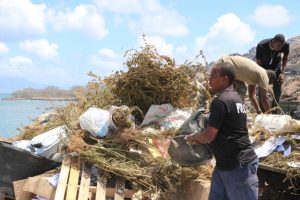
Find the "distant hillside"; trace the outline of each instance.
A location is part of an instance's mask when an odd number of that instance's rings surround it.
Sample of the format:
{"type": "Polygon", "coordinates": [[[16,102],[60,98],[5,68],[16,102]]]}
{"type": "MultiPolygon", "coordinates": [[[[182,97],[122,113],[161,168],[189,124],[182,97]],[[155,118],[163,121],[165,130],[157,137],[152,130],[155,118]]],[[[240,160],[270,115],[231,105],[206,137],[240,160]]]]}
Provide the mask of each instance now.
{"type": "MultiPolygon", "coordinates": [[[[289,68],[289,69],[293,70],[299,70],[300,64],[300,36],[296,36],[289,39],[287,41],[290,45],[289,63],[288,63],[290,67],[289,68]]],[[[244,54],[243,56],[253,59],[255,59],[256,49],[256,47],[254,47],[250,49],[248,53],[244,54]]]]}
{"type": "Polygon", "coordinates": [[[0,76],[0,93],[10,93],[19,89],[24,88],[38,88],[38,89],[46,87],[47,86],[42,84],[36,83],[19,78],[12,77],[8,77],[0,76]]]}
{"type": "Polygon", "coordinates": [[[10,97],[5,98],[5,99],[10,100],[76,100],[76,92],[79,91],[84,91],[85,89],[84,87],[78,86],[73,87],[69,90],[60,89],[60,88],[53,86],[48,86],[47,88],[41,89],[26,88],[21,90],[18,90],[12,93],[10,97]]]}

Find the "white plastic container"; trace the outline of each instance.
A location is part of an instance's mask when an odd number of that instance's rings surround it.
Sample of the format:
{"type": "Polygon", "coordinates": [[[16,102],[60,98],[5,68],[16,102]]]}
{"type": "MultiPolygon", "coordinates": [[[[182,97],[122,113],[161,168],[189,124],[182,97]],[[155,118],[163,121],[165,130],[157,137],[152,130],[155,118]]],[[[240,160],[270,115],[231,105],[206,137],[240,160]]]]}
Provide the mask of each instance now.
{"type": "Polygon", "coordinates": [[[290,125],[290,124],[292,120],[291,116],[287,115],[283,115],[267,114],[261,114],[263,115],[259,115],[255,118],[254,125],[256,127],[260,127],[267,128],[272,132],[292,132],[294,131],[290,125]]]}
{"type": "Polygon", "coordinates": [[[33,139],[32,137],[31,143],[32,145],[40,143],[41,144],[41,148],[35,148],[35,154],[36,154],[49,158],[53,155],[58,152],[60,146],[66,138],[67,136],[66,129],[64,126],[60,126],[56,128],[55,128],[44,133],[36,136],[33,139]]]}

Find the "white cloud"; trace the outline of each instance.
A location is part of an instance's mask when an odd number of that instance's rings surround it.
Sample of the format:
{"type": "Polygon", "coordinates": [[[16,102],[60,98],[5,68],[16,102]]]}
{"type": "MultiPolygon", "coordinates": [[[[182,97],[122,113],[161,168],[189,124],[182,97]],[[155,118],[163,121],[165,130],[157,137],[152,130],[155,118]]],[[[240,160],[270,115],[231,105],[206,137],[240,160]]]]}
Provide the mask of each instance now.
{"type": "Polygon", "coordinates": [[[101,49],[99,51],[99,55],[102,56],[109,58],[116,58],[117,56],[117,55],[112,49],[106,48],[101,49]]]}
{"type": "Polygon", "coordinates": [[[93,5],[89,5],[85,4],[87,5],[80,5],[75,8],[72,10],[68,9],[63,12],[61,10],[60,12],[50,11],[48,16],[50,21],[52,22],[54,29],[58,31],[63,30],[75,30],[80,31],[95,38],[100,39],[104,38],[108,33],[108,31],[105,24],[105,20],[103,16],[98,12],[97,8],[93,5]]]}
{"type": "Polygon", "coordinates": [[[63,68],[44,64],[41,67],[40,64],[35,63],[29,58],[21,56],[17,56],[13,57],[6,57],[0,60],[0,75],[3,76],[13,77],[17,77],[34,82],[47,84],[54,85],[60,84],[64,85],[69,76],[63,68]]]}
{"type": "Polygon", "coordinates": [[[123,56],[113,51],[112,49],[104,48],[105,49],[100,49],[97,53],[90,55],[90,63],[92,67],[90,70],[100,75],[101,76],[106,76],[116,71],[118,71],[124,69],[123,64],[123,56]]]}
{"type": "Polygon", "coordinates": [[[46,31],[46,23],[45,16],[46,4],[34,4],[29,0],[0,0],[0,40],[12,40],[26,38],[26,37],[43,33],[46,31]]]}
{"type": "Polygon", "coordinates": [[[33,53],[43,58],[44,59],[49,59],[56,58],[58,55],[58,45],[55,43],[50,43],[45,39],[42,39],[38,40],[27,40],[19,44],[20,48],[31,53],[33,53]]]}
{"type": "Polygon", "coordinates": [[[99,9],[104,10],[102,11],[109,10],[115,13],[122,14],[140,14],[144,9],[142,5],[141,0],[113,0],[115,1],[107,0],[95,0],[95,2],[99,7],[99,9]]]}
{"type": "Polygon", "coordinates": [[[165,40],[165,39],[159,36],[139,36],[137,42],[137,46],[142,47],[140,46],[144,47],[146,42],[148,44],[154,45],[160,54],[171,56],[173,55],[173,46],[172,44],[168,44],[165,40]]]}
{"type": "Polygon", "coordinates": [[[9,49],[4,43],[0,42],[0,56],[9,52],[9,49]]]}
{"type": "Polygon", "coordinates": [[[171,36],[184,36],[188,35],[189,31],[186,25],[186,21],[185,17],[181,15],[175,10],[164,6],[160,4],[158,0],[118,0],[114,1],[108,0],[95,0],[95,1],[99,8],[103,10],[103,11],[108,10],[118,15],[116,19],[117,24],[122,24],[121,21],[126,24],[132,31],[138,34],[143,34],[152,35],[159,34],[171,36]]]}
{"type": "Polygon", "coordinates": [[[253,15],[249,17],[252,19],[257,23],[260,25],[270,27],[280,27],[288,25],[293,19],[294,18],[289,12],[286,8],[280,5],[271,5],[267,4],[265,5],[261,5],[256,8],[253,15]]]}
{"type": "Polygon", "coordinates": [[[13,57],[10,57],[8,58],[9,62],[12,66],[27,66],[32,64],[32,60],[29,58],[21,56],[17,56],[13,57]]]}
{"type": "Polygon", "coordinates": [[[208,33],[206,35],[197,37],[196,40],[196,51],[203,50],[205,55],[210,62],[216,59],[222,54],[226,53],[245,52],[245,46],[254,40],[255,33],[248,24],[241,21],[239,17],[232,13],[228,13],[219,17],[216,23],[211,26],[208,33]]]}
{"type": "Polygon", "coordinates": [[[26,57],[20,56],[16,56],[14,57],[7,57],[3,59],[0,60],[0,75],[3,76],[16,76],[18,77],[23,75],[23,69],[27,69],[26,68],[31,66],[32,64],[32,60],[26,57]]]}

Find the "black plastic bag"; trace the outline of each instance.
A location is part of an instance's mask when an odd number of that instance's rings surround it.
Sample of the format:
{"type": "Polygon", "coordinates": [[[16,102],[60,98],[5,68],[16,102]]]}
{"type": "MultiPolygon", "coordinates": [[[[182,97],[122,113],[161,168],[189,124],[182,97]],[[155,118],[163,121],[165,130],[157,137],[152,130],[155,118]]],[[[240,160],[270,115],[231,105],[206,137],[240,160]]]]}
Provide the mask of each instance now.
{"type": "Polygon", "coordinates": [[[191,134],[196,133],[200,133],[206,128],[208,119],[208,114],[204,114],[204,109],[199,109],[192,114],[185,122],[180,128],[178,135],[174,137],[170,143],[168,151],[172,159],[180,164],[185,165],[197,165],[202,164],[209,160],[213,157],[209,144],[199,144],[191,145],[187,144],[185,140],[185,136],[191,134]]]}

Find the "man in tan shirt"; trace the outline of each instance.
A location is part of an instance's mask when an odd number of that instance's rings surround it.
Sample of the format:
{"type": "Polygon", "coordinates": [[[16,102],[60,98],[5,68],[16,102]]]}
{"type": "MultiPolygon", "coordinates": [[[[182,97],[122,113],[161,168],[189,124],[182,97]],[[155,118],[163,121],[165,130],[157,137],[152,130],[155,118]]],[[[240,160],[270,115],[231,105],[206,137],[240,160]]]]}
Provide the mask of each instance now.
{"type": "Polygon", "coordinates": [[[262,109],[262,111],[266,112],[270,110],[270,105],[269,100],[267,95],[268,89],[268,85],[273,83],[273,81],[275,78],[275,73],[270,70],[266,70],[250,59],[245,57],[239,56],[224,56],[217,62],[227,62],[233,65],[236,75],[235,81],[233,85],[243,100],[245,96],[247,91],[246,83],[248,87],[249,98],[257,113],[260,113],[262,109]],[[262,98],[262,104],[263,108],[260,109],[257,101],[256,94],[256,84],[260,89],[259,91],[262,98]]]}

